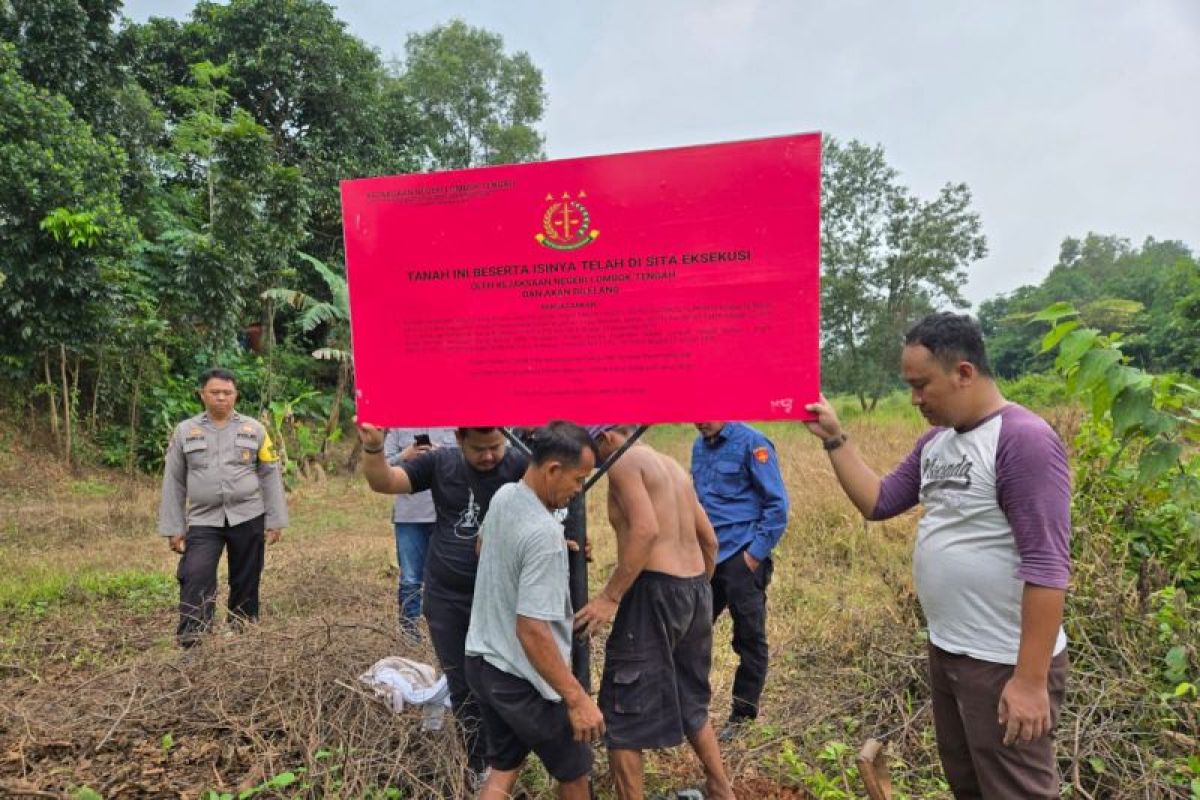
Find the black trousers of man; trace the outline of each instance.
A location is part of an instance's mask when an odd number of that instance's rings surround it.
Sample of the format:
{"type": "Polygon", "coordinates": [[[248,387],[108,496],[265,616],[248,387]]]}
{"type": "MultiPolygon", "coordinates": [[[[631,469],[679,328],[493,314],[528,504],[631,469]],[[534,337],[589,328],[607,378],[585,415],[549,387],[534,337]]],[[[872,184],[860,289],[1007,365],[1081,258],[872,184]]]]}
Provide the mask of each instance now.
{"type": "Polygon", "coordinates": [[[427,572],[422,608],[429,629],[431,642],[447,680],[454,715],[463,733],[469,766],[478,773],[486,767],[485,745],[481,732],[482,713],[477,699],[468,686],[465,670],[465,642],[469,625],[473,593],[455,591],[430,580],[427,572]]]}
{"type": "Polygon", "coordinates": [[[190,648],[211,628],[217,591],[217,572],[222,550],[228,548],[229,607],[230,623],[236,626],[245,620],[256,620],[259,613],[259,586],[264,563],[265,541],[265,516],[261,515],[236,525],[212,526],[189,526],[185,540],[185,551],[179,561],[177,576],[180,586],[180,620],[176,636],[181,646],[190,648]]]}
{"type": "Polygon", "coordinates": [[[733,625],[732,646],[739,659],[732,690],[733,698],[729,722],[736,723],[756,718],[760,699],[767,673],[769,656],[766,628],[766,589],[770,582],[773,566],[772,560],[768,558],[761,562],[756,570],[751,571],[741,550],[717,565],[711,582],[713,593],[713,617],[714,623],[725,608],[729,609],[733,625]]]}

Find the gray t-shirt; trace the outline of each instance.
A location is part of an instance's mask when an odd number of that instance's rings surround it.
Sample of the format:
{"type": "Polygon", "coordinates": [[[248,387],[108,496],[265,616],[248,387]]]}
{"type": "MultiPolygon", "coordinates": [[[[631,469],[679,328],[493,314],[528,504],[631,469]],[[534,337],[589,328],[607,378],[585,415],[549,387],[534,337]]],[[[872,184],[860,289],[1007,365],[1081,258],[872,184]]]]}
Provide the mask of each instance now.
{"type": "Polygon", "coordinates": [[[482,542],[469,627],[465,647],[466,654],[480,656],[498,669],[528,681],[544,697],[555,702],[562,699],[531,664],[517,636],[516,625],[518,615],[547,622],[564,662],[570,665],[573,616],[569,588],[568,552],[562,526],[522,479],[503,486],[496,491],[479,534],[482,542]]]}

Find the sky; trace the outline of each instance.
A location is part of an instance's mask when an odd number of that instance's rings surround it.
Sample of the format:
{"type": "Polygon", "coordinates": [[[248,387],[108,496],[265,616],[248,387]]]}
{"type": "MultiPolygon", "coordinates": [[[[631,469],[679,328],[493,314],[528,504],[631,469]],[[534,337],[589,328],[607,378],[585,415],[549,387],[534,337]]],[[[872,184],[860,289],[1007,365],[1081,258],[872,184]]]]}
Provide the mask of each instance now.
{"type": "MultiPolygon", "coordinates": [[[[988,239],[989,255],[971,267],[964,294],[973,304],[1043,278],[1056,260],[1062,239],[1092,232],[1129,238],[1136,246],[1147,237],[1180,240],[1200,251],[1200,0],[1082,0],[981,2],[974,0],[827,0],[614,0],[594,3],[515,0],[357,0],[333,3],[350,31],[377,49],[385,59],[403,57],[405,37],[457,18],[500,34],[508,51],[524,50],[543,72],[548,104],[542,127],[550,159],[815,131],[883,146],[901,181],[926,200],[948,182],[969,184],[988,239]]],[[[153,16],[186,17],[192,0],[126,0],[124,13],[138,22],[153,16]]]]}

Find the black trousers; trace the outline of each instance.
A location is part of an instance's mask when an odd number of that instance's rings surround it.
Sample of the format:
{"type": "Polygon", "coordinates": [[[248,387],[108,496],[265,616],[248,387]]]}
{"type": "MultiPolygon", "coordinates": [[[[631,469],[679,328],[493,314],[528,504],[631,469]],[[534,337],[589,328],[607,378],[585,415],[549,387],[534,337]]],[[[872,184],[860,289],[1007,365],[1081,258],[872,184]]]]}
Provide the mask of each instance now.
{"type": "Polygon", "coordinates": [[[217,590],[217,571],[223,548],[228,548],[229,595],[228,606],[231,624],[237,625],[240,621],[257,619],[259,612],[259,586],[264,563],[265,539],[265,516],[261,515],[235,526],[189,526],[185,539],[186,547],[178,565],[177,576],[180,586],[180,620],[177,632],[178,642],[185,647],[195,644],[198,638],[211,628],[217,590]]]}
{"type": "Polygon", "coordinates": [[[453,712],[463,732],[469,765],[474,771],[482,771],[486,766],[485,744],[481,735],[481,712],[477,699],[468,686],[465,671],[465,641],[469,625],[473,594],[469,592],[457,592],[437,585],[427,578],[421,609],[426,619],[432,644],[448,683],[453,712]]]}
{"type": "Polygon", "coordinates": [[[728,607],[733,624],[732,647],[739,659],[732,690],[733,697],[730,721],[736,721],[755,718],[767,674],[769,657],[766,627],[766,589],[770,582],[773,566],[772,560],[768,557],[752,572],[746,562],[743,549],[717,565],[711,582],[713,591],[713,622],[728,607]]]}

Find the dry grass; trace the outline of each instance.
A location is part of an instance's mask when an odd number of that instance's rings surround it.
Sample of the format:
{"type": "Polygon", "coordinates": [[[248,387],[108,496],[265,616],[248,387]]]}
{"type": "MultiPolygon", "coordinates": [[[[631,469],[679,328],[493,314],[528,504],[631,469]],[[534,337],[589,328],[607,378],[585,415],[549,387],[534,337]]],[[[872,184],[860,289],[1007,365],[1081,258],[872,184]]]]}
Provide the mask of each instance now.
{"type": "MultiPolygon", "coordinates": [[[[413,720],[395,721],[354,687],[354,677],[379,657],[399,651],[393,636],[395,560],[388,521],[388,499],[371,493],[359,479],[304,486],[290,497],[293,521],[283,543],[271,549],[263,581],[264,623],[251,635],[222,640],[185,657],[171,646],[174,557],[154,534],[158,484],[150,478],[128,480],[101,473],[70,478],[43,459],[32,473],[26,455],[18,451],[0,461],[4,519],[0,555],[9,567],[0,581],[4,634],[0,788],[64,792],[86,784],[110,797],[191,796],[203,789],[247,788],[279,773],[300,768],[326,794],[340,780],[343,796],[361,796],[368,786],[403,786],[415,797],[459,793],[461,778],[456,748],[414,736],[413,720]],[[102,587],[136,575],[152,576],[150,596],[132,600],[102,587]],[[345,754],[333,776],[325,751],[345,754]],[[163,749],[161,737],[170,734],[174,747],[163,749]]],[[[906,562],[911,519],[869,533],[837,488],[819,449],[803,429],[773,429],[797,511],[779,552],[771,600],[772,668],[761,731],[729,755],[746,795],[801,796],[774,757],[780,741],[826,719],[832,707],[860,693],[860,676],[846,666],[866,632],[902,628],[911,639],[912,609],[906,562]]],[[[603,512],[604,484],[589,499],[590,530],[595,544],[594,586],[608,575],[616,549],[603,512]]],[[[855,432],[872,458],[884,464],[902,454],[912,439],[906,425],[859,429],[855,432]]],[[[714,662],[714,719],[725,716],[734,663],[726,620],[719,625],[714,662]]],[[[699,769],[683,750],[656,756],[649,765],[661,784],[699,781],[699,769]]],[[[692,429],[664,428],[651,433],[656,444],[687,464],[692,429]]],[[[536,771],[526,783],[537,796],[546,781],[536,771]]]]}
{"type": "MultiPolygon", "coordinates": [[[[387,498],[371,493],[360,478],[305,486],[291,495],[292,523],[282,543],[270,549],[263,581],[264,623],[245,636],[221,638],[185,656],[172,646],[175,559],[154,532],[158,485],[151,479],[124,480],[105,473],[73,476],[18,449],[0,456],[0,702],[0,795],[65,796],[85,784],[110,797],[198,797],[203,790],[244,791],[290,771],[298,778],[287,790],[262,790],[257,796],[382,797],[382,787],[401,787],[405,797],[463,796],[462,754],[453,737],[421,735],[416,717],[395,718],[357,686],[354,678],[381,656],[404,653],[394,634],[396,569],[387,498]]],[[[913,798],[948,797],[939,784],[923,671],[923,646],[909,563],[915,514],[880,525],[865,525],[836,485],[823,451],[802,427],[766,426],[779,451],[793,506],[789,528],[778,550],[770,600],[771,670],[759,725],[726,752],[742,797],[807,797],[801,786],[819,773],[850,783],[843,773],[852,755],[826,746],[839,741],[855,749],[868,736],[884,737],[901,758],[894,771],[913,798]]],[[[850,432],[871,463],[885,469],[905,455],[922,426],[918,419],[855,420],[850,432]]],[[[1114,723],[1089,701],[1107,689],[1079,692],[1080,713],[1062,750],[1077,759],[1107,750],[1088,733],[1114,723]]],[[[651,788],[698,785],[700,769],[685,749],[655,754],[648,762],[651,788]]],[[[589,497],[589,526],[594,544],[593,591],[615,561],[615,545],[604,515],[604,482],[589,497]]],[[[717,626],[714,651],[713,720],[725,719],[734,664],[727,616],[717,626]]],[[[655,445],[687,464],[693,435],[691,428],[666,427],[649,434],[655,445]]],[[[523,782],[530,797],[552,797],[544,772],[534,765],[523,782]]],[[[611,797],[604,760],[597,759],[599,797],[611,797]]],[[[595,642],[594,670],[601,664],[601,642],[595,642]]]]}

